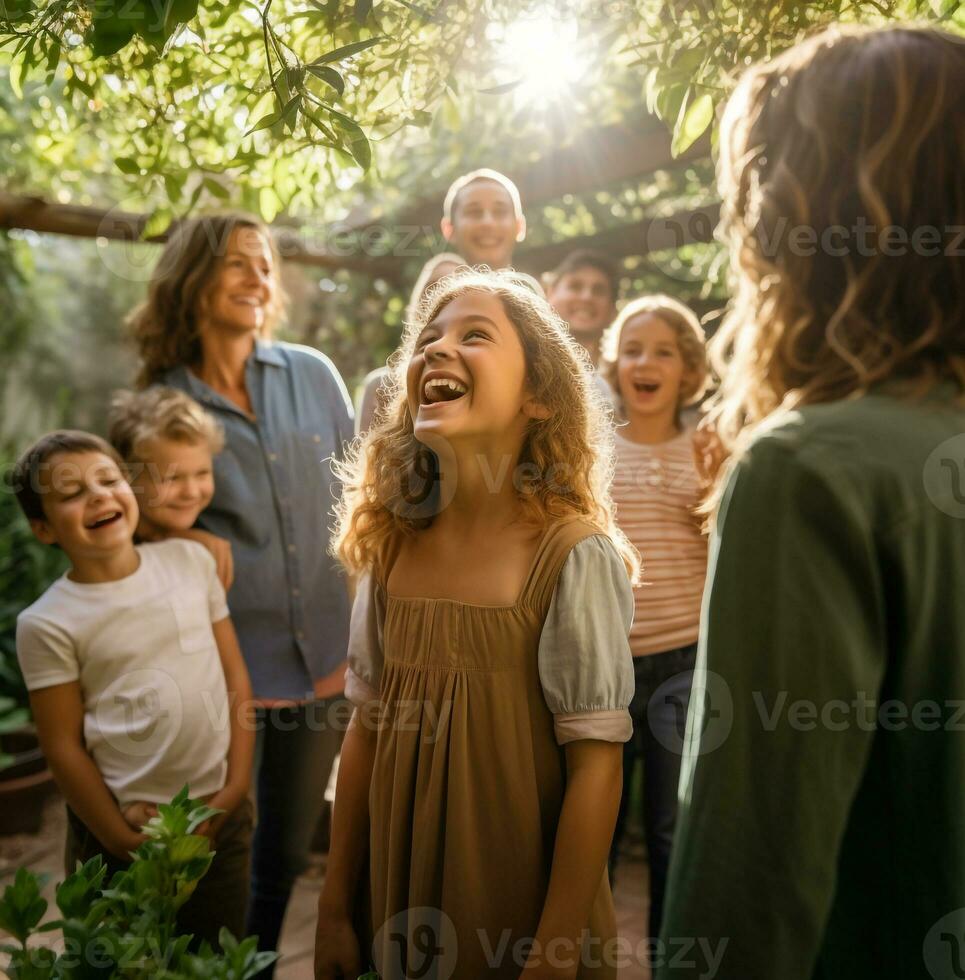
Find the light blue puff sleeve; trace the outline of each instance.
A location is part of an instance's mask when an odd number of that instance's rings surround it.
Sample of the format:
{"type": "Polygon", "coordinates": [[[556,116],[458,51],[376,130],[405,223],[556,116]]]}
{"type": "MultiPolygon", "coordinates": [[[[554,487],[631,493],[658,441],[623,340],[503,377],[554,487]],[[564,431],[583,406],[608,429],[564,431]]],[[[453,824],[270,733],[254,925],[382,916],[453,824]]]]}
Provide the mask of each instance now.
{"type": "Polygon", "coordinates": [[[385,614],[385,593],[370,569],[360,577],[352,610],[348,648],[348,667],[346,673],[345,695],[354,705],[361,707],[371,701],[378,700],[383,664],[383,630],[385,614]]]}
{"type": "Polygon", "coordinates": [[[628,708],[634,692],[634,671],[628,639],[634,608],[632,588],[622,559],[606,535],[594,535],[575,544],[563,566],[541,635],[538,657],[540,678],[546,703],[553,714],[556,739],[560,745],[583,738],[623,743],[632,736],[632,724],[628,708]]]}

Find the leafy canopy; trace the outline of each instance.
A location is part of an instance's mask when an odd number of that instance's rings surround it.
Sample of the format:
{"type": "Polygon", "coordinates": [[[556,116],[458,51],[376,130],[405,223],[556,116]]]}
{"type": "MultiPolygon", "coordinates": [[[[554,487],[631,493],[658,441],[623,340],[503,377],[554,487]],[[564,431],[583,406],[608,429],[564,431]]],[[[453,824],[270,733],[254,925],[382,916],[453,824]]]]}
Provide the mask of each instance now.
{"type": "Polygon", "coordinates": [[[523,155],[544,154],[561,138],[570,142],[594,125],[636,117],[643,104],[673,129],[675,153],[683,150],[712,126],[715,112],[740,67],[790,45],[804,33],[835,20],[937,19],[954,29],[965,29],[965,5],[955,0],[824,0],[818,3],[724,0],[357,0],[0,0],[0,67],[9,84],[0,86],[0,175],[6,186],[70,200],[158,209],[150,232],[160,231],[174,213],[231,203],[259,211],[269,221],[281,213],[330,221],[385,186],[411,197],[481,153],[519,165],[523,155]],[[568,61],[585,65],[547,106],[524,98],[527,54],[537,63],[541,46],[537,32],[528,50],[506,59],[516,24],[572,24],[568,61]]]}

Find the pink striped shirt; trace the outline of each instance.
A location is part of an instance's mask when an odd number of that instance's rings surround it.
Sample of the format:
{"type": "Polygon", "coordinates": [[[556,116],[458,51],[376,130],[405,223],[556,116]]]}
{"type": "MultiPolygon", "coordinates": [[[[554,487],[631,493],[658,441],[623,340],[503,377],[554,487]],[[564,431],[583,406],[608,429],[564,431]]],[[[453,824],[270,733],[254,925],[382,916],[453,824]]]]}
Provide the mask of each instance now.
{"type": "Polygon", "coordinates": [[[697,638],[701,602],[707,563],[707,542],[692,511],[697,504],[699,484],[692,453],[692,429],[662,444],[637,444],[623,437],[617,429],[615,471],[612,489],[617,523],[642,555],[642,582],[635,590],[635,616],[629,639],[633,656],[662,652],[693,643],[697,638]]]}

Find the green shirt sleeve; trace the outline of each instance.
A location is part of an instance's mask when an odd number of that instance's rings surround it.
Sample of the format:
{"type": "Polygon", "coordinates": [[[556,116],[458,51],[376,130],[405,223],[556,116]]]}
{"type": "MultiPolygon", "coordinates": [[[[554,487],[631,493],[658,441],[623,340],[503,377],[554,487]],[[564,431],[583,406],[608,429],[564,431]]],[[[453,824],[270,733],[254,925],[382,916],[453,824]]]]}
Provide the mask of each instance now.
{"type": "Polygon", "coordinates": [[[885,620],[873,534],[853,472],[828,450],[804,445],[779,433],[762,436],[737,464],[726,486],[713,542],[680,789],[680,806],[661,937],[666,951],[656,980],[706,976],[710,958],[721,957],[715,979],[765,977],[793,980],[813,977],[834,892],[839,851],[875,733],[875,706],[886,663],[885,620]]]}

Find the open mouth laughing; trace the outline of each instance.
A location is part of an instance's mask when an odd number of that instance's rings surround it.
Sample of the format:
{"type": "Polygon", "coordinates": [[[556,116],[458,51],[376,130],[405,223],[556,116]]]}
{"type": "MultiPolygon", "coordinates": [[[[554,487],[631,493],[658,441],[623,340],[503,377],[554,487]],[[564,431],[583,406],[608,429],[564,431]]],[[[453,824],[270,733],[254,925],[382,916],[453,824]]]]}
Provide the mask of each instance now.
{"type": "Polygon", "coordinates": [[[97,530],[111,526],[123,519],[123,513],[119,510],[114,510],[103,515],[92,522],[85,524],[85,527],[89,530],[97,530]]]}
{"type": "Polygon", "coordinates": [[[633,386],[634,390],[639,393],[643,393],[652,394],[659,390],[660,386],[660,382],[650,381],[634,381],[633,386]]]}
{"type": "Polygon", "coordinates": [[[420,393],[420,406],[427,407],[457,401],[467,394],[468,386],[459,379],[449,375],[436,374],[428,374],[423,381],[420,393]]]}

